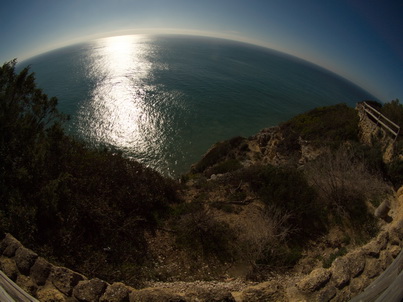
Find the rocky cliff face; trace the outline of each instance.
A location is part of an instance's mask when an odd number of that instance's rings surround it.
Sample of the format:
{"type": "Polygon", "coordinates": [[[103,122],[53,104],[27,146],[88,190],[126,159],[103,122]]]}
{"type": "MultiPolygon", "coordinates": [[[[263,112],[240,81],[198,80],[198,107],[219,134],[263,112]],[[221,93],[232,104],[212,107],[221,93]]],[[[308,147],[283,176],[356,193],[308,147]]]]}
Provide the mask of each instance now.
{"type": "MultiPolygon", "coordinates": [[[[375,280],[397,257],[402,250],[403,240],[403,186],[397,193],[397,198],[391,203],[391,212],[392,222],[384,225],[378,236],[365,245],[352,251],[345,255],[336,259],[329,268],[313,268],[308,274],[298,273],[287,273],[274,276],[268,281],[254,285],[246,286],[235,285],[237,281],[231,280],[220,282],[190,282],[156,283],[151,287],[138,290],[120,283],[109,284],[99,279],[88,279],[84,276],[67,268],[55,266],[25,247],[17,240],[9,234],[0,242],[0,269],[12,280],[31,295],[44,302],[65,301],[105,301],[113,302],[156,301],[307,301],[344,301],[349,300],[361,292],[375,280]]],[[[400,264],[398,274],[403,269],[400,264]]]]}
{"type": "Polygon", "coordinates": [[[368,115],[364,110],[364,106],[362,104],[358,104],[356,108],[358,113],[359,119],[359,126],[360,132],[359,134],[361,142],[367,145],[372,146],[379,144],[381,146],[383,155],[383,159],[385,163],[389,163],[398,155],[395,146],[395,138],[391,136],[391,134],[383,128],[377,122],[372,119],[368,115]]]}
{"type": "MultiPolygon", "coordinates": [[[[208,281],[148,282],[145,288],[137,289],[118,282],[110,284],[97,278],[89,279],[81,274],[52,264],[25,247],[11,235],[7,235],[0,243],[0,269],[21,287],[41,301],[111,301],[119,302],[136,301],[331,301],[346,301],[361,292],[383,272],[401,252],[403,243],[403,187],[397,193],[396,199],[387,203],[389,211],[386,215],[378,215],[381,232],[363,247],[349,246],[348,252],[342,253],[344,230],[338,229],[318,240],[309,244],[300,262],[294,268],[282,273],[269,273],[261,283],[246,281],[242,279],[246,274],[241,266],[230,268],[238,271],[232,274],[228,269],[224,278],[208,281]],[[329,258],[338,255],[328,268],[324,268],[320,257],[329,258]]],[[[222,172],[222,163],[236,165],[237,169],[257,164],[270,164],[275,166],[290,165],[294,167],[301,167],[325,153],[329,153],[330,147],[307,140],[297,135],[290,138],[281,126],[264,129],[250,138],[235,138],[228,142],[218,143],[209,150],[201,161],[193,167],[195,173],[205,174],[198,185],[194,178],[188,181],[184,200],[190,202],[203,198],[228,211],[216,210],[213,206],[207,207],[208,218],[216,211],[219,221],[235,224],[244,236],[247,230],[255,230],[253,240],[260,243],[265,226],[259,229],[260,224],[268,223],[267,217],[261,215],[263,206],[258,197],[250,194],[250,189],[246,183],[237,181],[236,186],[225,185],[225,179],[230,177],[230,173],[222,172]],[[243,215],[238,215],[238,211],[243,211],[243,215]],[[214,189],[208,190],[214,185],[214,189]]],[[[358,106],[360,135],[361,141],[371,146],[381,141],[385,162],[392,160],[396,155],[393,145],[393,141],[384,130],[378,128],[358,106]]],[[[155,236],[148,242],[160,247],[155,252],[156,263],[165,269],[180,270],[186,275],[186,268],[183,264],[185,258],[169,242],[175,240],[166,231],[163,236],[155,236]],[[171,252],[166,255],[160,252],[171,252]]],[[[210,274],[209,267],[205,267],[205,274],[210,274]]],[[[193,260],[189,258],[187,264],[193,260]]]]}

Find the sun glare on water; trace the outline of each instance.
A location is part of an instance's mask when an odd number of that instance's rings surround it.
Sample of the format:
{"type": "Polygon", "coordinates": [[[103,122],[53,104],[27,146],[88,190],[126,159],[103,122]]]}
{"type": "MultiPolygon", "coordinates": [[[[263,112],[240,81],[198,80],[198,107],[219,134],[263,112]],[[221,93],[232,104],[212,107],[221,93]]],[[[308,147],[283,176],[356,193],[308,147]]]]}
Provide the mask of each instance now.
{"type": "Polygon", "coordinates": [[[82,124],[83,132],[90,133],[94,142],[116,147],[120,149],[135,149],[140,153],[150,153],[157,142],[153,141],[155,136],[151,135],[156,131],[154,126],[155,122],[152,117],[145,101],[147,92],[153,88],[147,85],[145,80],[148,76],[152,65],[146,58],[147,50],[147,44],[141,43],[141,37],[135,36],[118,36],[97,40],[89,57],[88,72],[88,77],[94,80],[94,86],[89,101],[84,103],[80,111],[81,118],[86,121],[82,124]]]}

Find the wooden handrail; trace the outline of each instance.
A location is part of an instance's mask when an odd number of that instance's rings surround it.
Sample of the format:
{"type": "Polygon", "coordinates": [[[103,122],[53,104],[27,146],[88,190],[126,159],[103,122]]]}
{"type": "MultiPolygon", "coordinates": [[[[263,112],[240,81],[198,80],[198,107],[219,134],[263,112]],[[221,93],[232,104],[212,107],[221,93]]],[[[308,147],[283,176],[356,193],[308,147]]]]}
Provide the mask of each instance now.
{"type": "Polygon", "coordinates": [[[352,302],[373,301],[380,302],[391,301],[396,302],[400,302],[403,297],[403,288],[401,283],[403,276],[403,249],[389,267],[372,283],[361,293],[349,301],[352,302]]]}
{"type": "Polygon", "coordinates": [[[39,301],[28,294],[17,285],[10,279],[0,270],[0,301],[3,302],[39,302],[39,301]]]}
{"type": "Polygon", "coordinates": [[[400,131],[400,126],[395,123],[389,119],[380,112],[365,102],[363,102],[364,107],[364,111],[371,116],[380,124],[391,133],[395,136],[395,141],[399,135],[400,131]],[[397,129],[395,130],[394,130],[390,127],[392,126],[397,129]],[[390,125],[389,127],[386,123],[387,123],[391,124],[390,125]]]}

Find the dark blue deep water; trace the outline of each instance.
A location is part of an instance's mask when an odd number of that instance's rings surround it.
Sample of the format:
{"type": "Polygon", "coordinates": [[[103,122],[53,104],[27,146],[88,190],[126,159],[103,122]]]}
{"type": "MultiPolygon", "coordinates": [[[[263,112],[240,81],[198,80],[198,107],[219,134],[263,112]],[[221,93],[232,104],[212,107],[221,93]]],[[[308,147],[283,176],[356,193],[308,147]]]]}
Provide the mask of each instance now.
{"type": "Polygon", "coordinates": [[[100,39],[55,50],[24,61],[21,66],[31,65],[31,70],[35,72],[38,84],[48,95],[59,97],[59,110],[72,116],[67,126],[68,131],[95,146],[107,146],[158,170],[164,174],[176,177],[188,170],[191,164],[199,160],[211,145],[218,141],[240,135],[249,136],[268,126],[272,126],[315,107],[343,103],[353,106],[363,99],[375,99],[370,94],[350,82],[324,69],[293,57],[261,47],[220,39],[184,36],[122,36],[100,39]]]}

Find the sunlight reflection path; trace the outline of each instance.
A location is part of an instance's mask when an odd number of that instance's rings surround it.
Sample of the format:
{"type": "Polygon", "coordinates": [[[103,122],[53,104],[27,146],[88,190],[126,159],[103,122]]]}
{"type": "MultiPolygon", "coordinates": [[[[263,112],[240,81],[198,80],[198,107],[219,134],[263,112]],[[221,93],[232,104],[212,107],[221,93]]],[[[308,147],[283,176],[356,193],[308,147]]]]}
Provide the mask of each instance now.
{"type": "Polygon", "coordinates": [[[88,78],[95,79],[90,101],[84,104],[80,112],[85,123],[82,124],[83,132],[91,135],[90,140],[96,143],[116,147],[121,150],[130,150],[135,149],[136,153],[143,154],[148,157],[157,156],[157,151],[161,142],[158,141],[157,124],[162,122],[146,101],[147,93],[153,90],[152,86],[145,83],[153,64],[146,59],[149,45],[141,42],[141,37],[135,36],[119,36],[96,40],[97,45],[93,48],[90,59],[88,78]]]}

